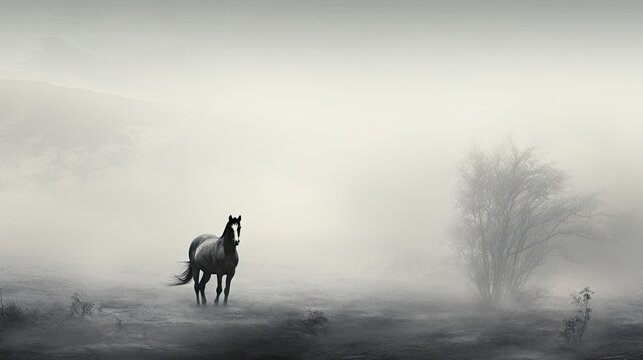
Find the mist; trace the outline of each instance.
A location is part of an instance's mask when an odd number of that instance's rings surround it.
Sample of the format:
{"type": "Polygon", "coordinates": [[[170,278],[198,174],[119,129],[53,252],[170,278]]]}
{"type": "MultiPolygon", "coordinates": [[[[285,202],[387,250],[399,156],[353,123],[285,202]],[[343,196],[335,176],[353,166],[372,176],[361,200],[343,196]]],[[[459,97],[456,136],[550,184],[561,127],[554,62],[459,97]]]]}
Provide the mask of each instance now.
{"type": "MultiPolygon", "coordinates": [[[[333,291],[338,276],[354,286],[356,299],[391,282],[399,294],[445,294],[465,302],[473,296],[451,246],[449,229],[454,217],[453,198],[461,160],[475,146],[488,150],[510,139],[521,147],[534,146],[569,175],[573,191],[598,194],[612,216],[603,241],[563,239],[528,284],[560,297],[588,284],[614,296],[640,286],[643,270],[640,264],[643,166],[643,110],[639,97],[643,90],[642,4],[634,2],[567,1],[553,2],[278,1],[274,2],[189,1],[185,2],[0,1],[0,235],[0,269],[25,266],[37,273],[73,273],[88,281],[129,281],[162,285],[188,257],[189,242],[200,234],[222,235],[228,216],[243,215],[237,297],[255,281],[263,283],[266,291],[333,291]]],[[[171,291],[191,302],[191,288],[171,291]]]]}

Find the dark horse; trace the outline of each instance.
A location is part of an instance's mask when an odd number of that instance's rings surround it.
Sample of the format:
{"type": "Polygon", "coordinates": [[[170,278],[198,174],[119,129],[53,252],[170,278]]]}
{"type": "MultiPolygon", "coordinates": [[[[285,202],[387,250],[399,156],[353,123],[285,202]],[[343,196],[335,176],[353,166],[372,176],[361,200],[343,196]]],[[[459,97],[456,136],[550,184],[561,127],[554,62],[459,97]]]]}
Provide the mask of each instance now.
{"type": "Polygon", "coordinates": [[[221,237],[217,237],[209,234],[201,235],[194,239],[189,248],[189,262],[187,262],[185,271],[181,275],[175,276],[178,281],[171,285],[183,285],[189,283],[193,278],[197,304],[207,305],[204,289],[212,274],[216,274],[218,283],[216,291],[217,294],[214,303],[218,305],[220,293],[222,292],[222,278],[226,274],[226,282],[224,304],[227,304],[231,281],[234,276],[236,268],[239,262],[239,258],[236,248],[239,244],[239,239],[241,228],[241,216],[234,218],[230,215],[228,221],[221,237]],[[203,276],[199,282],[199,272],[203,270],[203,276]],[[199,298],[199,291],[201,295],[201,301],[199,298]]]}

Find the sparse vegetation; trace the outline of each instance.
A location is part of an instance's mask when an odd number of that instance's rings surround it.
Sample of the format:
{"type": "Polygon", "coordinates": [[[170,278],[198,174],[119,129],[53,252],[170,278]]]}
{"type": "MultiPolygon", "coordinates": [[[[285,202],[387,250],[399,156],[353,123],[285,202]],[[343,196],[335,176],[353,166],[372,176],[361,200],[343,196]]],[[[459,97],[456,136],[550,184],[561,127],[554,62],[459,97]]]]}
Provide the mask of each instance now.
{"type": "Polygon", "coordinates": [[[89,301],[85,295],[78,292],[76,292],[71,296],[72,302],[70,308],[70,316],[78,318],[83,318],[89,315],[92,315],[95,304],[89,301]]]}
{"type": "Polygon", "coordinates": [[[29,316],[28,312],[23,309],[14,302],[10,302],[5,307],[4,303],[0,312],[0,320],[3,326],[9,326],[18,324],[23,323],[27,320],[29,316]]]}
{"type": "Polygon", "coordinates": [[[563,320],[563,328],[560,333],[564,340],[573,347],[576,352],[580,351],[582,338],[587,328],[588,323],[591,317],[592,310],[590,306],[590,302],[594,293],[589,287],[587,287],[577,293],[571,293],[572,301],[576,308],[575,312],[569,317],[563,320]]]}
{"type": "Polygon", "coordinates": [[[118,317],[116,317],[115,321],[115,325],[117,332],[124,330],[125,326],[122,320],[118,317]]]}
{"type": "MultiPolygon", "coordinates": [[[[32,306],[40,311],[37,317],[15,326],[0,328],[0,358],[46,358],[56,354],[63,358],[197,358],[204,357],[231,358],[305,358],[310,360],[334,358],[405,358],[422,359],[426,358],[481,359],[574,359],[575,352],[561,338],[561,321],[577,309],[565,298],[562,310],[548,302],[544,308],[536,306],[519,311],[505,310],[484,313],[469,300],[437,293],[428,298],[414,297],[403,291],[386,297],[370,296],[348,292],[345,299],[330,293],[311,300],[309,292],[285,293],[268,300],[260,293],[245,298],[251,306],[222,309],[198,309],[185,303],[182,292],[168,293],[159,287],[141,292],[132,287],[121,287],[116,289],[84,288],[95,304],[93,316],[81,320],[70,317],[71,292],[39,300],[30,289],[13,286],[11,293],[4,291],[4,307],[13,300],[24,310],[32,306]],[[97,310],[101,303],[103,312],[97,310]]],[[[643,326],[640,322],[641,299],[637,292],[616,301],[601,311],[601,320],[592,312],[591,324],[582,337],[582,358],[601,359],[640,359],[643,326]]],[[[582,304],[584,295],[574,292],[582,304]]],[[[54,287],[45,289],[55,294],[54,287]]],[[[597,304],[590,300],[590,308],[597,304]]]]}
{"type": "Polygon", "coordinates": [[[306,331],[312,333],[316,333],[318,329],[329,321],[325,315],[324,311],[318,310],[308,310],[306,318],[301,321],[306,331]]]}
{"type": "Polygon", "coordinates": [[[38,310],[32,309],[24,309],[18,305],[14,302],[10,302],[6,305],[4,301],[0,287],[0,328],[5,327],[9,327],[25,323],[30,320],[36,319],[39,314],[38,310]]]}

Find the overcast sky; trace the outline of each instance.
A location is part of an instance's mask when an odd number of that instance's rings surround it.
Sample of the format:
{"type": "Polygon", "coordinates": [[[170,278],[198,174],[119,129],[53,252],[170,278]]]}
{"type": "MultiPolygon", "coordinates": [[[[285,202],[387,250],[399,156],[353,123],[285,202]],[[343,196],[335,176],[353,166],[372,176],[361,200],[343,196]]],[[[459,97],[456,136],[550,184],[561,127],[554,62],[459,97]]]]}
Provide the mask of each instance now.
{"type": "Polygon", "coordinates": [[[5,234],[34,238],[24,222],[62,226],[53,245],[74,243],[74,227],[80,215],[86,227],[83,236],[96,239],[112,258],[121,256],[120,243],[137,249],[158,245],[160,258],[181,260],[191,238],[203,232],[219,233],[229,213],[244,215],[245,256],[259,263],[287,248],[287,263],[326,263],[328,258],[346,262],[372,258],[374,263],[405,263],[409,257],[442,261],[457,162],[475,142],[490,147],[511,136],[521,146],[537,145],[571,174],[574,186],[581,191],[601,191],[620,206],[638,207],[643,177],[643,41],[643,3],[626,1],[438,2],[400,1],[102,1],[0,1],[0,78],[51,83],[24,86],[6,82],[0,109],[10,121],[32,120],[13,136],[15,154],[26,157],[21,140],[48,138],[52,134],[81,133],[78,123],[61,121],[82,115],[100,113],[83,132],[84,146],[71,137],[58,136],[56,145],[64,160],[53,168],[50,147],[41,146],[23,173],[31,177],[44,166],[53,178],[5,189],[2,195],[28,210],[3,209],[5,234]],[[77,148],[97,143],[95,135],[111,131],[121,134],[105,142],[99,169],[81,168],[77,148]],[[70,92],[65,88],[77,88],[102,93],[70,92]],[[83,180],[73,179],[74,171],[85,174],[83,180]]]}

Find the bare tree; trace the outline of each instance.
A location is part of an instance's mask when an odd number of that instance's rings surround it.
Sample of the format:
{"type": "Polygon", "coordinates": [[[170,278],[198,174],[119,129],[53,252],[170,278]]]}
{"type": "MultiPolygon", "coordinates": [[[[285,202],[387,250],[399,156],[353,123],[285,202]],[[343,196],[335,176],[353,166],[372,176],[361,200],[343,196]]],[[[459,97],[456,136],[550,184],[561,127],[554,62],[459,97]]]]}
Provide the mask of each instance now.
{"type": "Polygon", "coordinates": [[[579,196],[568,193],[568,181],[563,171],[537,154],[534,148],[519,149],[510,141],[495,151],[486,153],[477,148],[473,149],[460,167],[460,180],[456,195],[457,218],[455,222],[453,243],[458,254],[463,261],[466,273],[477,291],[484,305],[493,306],[506,299],[520,294],[533,271],[542,264],[552,248],[550,240],[565,236],[593,237],[595,233],[593,222],[598,204],[594,196],[579,196]]]}

